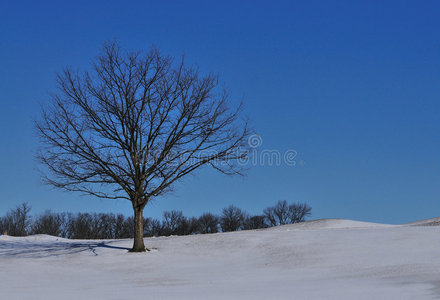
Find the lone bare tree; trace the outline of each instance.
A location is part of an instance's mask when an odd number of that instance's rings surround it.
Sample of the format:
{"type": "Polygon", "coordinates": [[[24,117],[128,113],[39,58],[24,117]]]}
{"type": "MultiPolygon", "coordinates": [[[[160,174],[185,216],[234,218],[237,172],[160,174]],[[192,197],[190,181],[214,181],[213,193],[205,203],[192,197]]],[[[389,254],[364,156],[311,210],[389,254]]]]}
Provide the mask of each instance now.
{"type": "Polygon", "coordinates": [[[44,178],[46,182],[58,188],[80,192],[101,198],[129,200],[133,206],[135,223],[133,252],[146,251],[143,239],[143,211],[149,200],[167,192],[177,180],[206,164],[225,174],[236,174],[242,171],[237,161],[246,154],[247,140],[249,132],[246,120],[241,117],[241,105],[234,108],[229,106],[228,95],[219,85],[217,76],[211,74],[201,75],[197,68],[185,66],[184,59],[177,61],[170,57],[162,55],[154,48],[147,52],[124,51],[116,41],[105,44],[100,55],[93,60],[91,71],[82,73],[67,68],[57,76],[58,91],[42,109],[42,118],[35,123],[43,145],[37,157],[46,168],[44,178]]]}

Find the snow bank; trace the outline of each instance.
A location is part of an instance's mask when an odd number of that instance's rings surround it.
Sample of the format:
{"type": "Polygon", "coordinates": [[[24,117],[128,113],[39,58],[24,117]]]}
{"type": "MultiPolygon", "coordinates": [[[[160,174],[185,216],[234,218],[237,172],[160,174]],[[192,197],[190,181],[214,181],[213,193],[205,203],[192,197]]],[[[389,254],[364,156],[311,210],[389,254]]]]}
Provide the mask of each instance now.
{"type": "Polygon", "coordinates": [[[34,235],[23,237],[15,237],[6,235],[2,235],[0,236],[0,240],[7,241],[24,242],[28,243],[37,242],[44,242],[63,241],[67,241],[67,239],[62,238],[48,235],[44,234],[36,234],[38,235],[34,235]]]}

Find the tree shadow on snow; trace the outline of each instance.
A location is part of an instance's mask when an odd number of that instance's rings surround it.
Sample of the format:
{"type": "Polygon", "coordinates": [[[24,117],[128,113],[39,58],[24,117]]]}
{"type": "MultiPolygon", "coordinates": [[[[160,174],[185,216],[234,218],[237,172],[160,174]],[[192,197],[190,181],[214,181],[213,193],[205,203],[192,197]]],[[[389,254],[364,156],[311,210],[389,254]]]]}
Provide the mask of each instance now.
{"type": "Polygon", "coordinates": [[[110,245],[112,241],[106,242],[98,241],[100,242],[87,241],[75,242],[71,241],[67,242],[62,241],[46,242],[15,241],[6,241],[0,243],[0,257],[11,257],[34,258],[43,258],[53,256],[59,256],[76,254],[89,252],[91,255],[98,256],[97,249],[102,248],[117,250],[123,250],[127,251],[131,248],[110,245]]]}

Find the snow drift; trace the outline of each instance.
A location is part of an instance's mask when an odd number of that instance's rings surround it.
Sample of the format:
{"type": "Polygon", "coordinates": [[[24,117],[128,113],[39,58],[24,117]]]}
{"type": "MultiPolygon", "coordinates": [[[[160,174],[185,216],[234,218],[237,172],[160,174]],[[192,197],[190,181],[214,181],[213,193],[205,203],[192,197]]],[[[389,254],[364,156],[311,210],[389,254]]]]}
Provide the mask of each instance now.
{"type": "Polygon", "coordinates": [[[0,236],[0,299],[131,299],[137,297],[145,299],[437,299],[440,295],[440,226],[388,225],[336,219],[325,219],[261,230],[175,237],[146,238],[145,242],[152,252],[135,254],[126,252],[131,246],[132,240],[70,240],[43,235],[18,238],[5,236],[0,236]]]}

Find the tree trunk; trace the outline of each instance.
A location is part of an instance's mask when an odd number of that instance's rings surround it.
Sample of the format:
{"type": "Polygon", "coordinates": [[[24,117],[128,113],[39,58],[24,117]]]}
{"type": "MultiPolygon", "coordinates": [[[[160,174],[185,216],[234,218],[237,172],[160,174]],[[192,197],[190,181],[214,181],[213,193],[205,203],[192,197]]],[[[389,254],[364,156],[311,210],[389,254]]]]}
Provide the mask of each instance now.
{"type": "Polygon", "coordinates": [[[133,248],[129,251],[132,252],[144,252],[148,249],[145,248],[143,237],[143,206],[142,208],[138,207],[134,207],[134,243],[133,248]]]}

